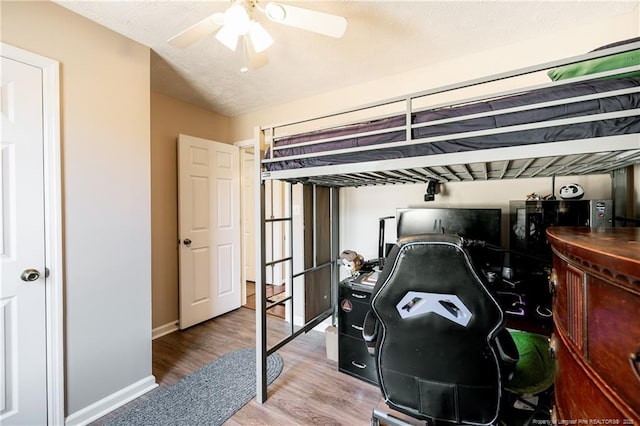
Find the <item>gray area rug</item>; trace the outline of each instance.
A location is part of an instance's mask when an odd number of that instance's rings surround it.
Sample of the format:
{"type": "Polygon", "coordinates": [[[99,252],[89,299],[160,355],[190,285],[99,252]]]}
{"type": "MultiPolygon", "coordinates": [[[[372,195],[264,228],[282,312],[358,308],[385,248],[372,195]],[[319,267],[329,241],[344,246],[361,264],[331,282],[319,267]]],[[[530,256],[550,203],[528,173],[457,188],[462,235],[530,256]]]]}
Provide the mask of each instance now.
{"type": "MultiPolygon", "coordinates": [[[[105,426],[156,425],[220,425],[256,396],[256,355],[255,348],[246,348],[225,355],[215,360],[188,376],[168,387],[157,390],[150,398],[119,417],[107,422],[105,426]]],[[[282,357],[275,352],[267,358],[267,376],[269,384],[281,373],[283,366],[282,357]]]]}

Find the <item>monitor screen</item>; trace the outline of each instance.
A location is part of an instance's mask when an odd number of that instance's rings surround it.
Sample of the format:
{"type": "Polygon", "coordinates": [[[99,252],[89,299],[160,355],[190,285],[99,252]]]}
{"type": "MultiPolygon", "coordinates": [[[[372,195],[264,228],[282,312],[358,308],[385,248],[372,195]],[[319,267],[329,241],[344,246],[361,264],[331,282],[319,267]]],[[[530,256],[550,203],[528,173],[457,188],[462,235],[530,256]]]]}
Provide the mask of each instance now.
{"type": "Polygon", "coordinates": [[[457,234],[467,239],[483,241],[497,246],[501,246],[501,209],[467,208],[416,208],[414,209],[398,209],[396,213],[397,237],[427,233],[440,233],[457,234]]]}

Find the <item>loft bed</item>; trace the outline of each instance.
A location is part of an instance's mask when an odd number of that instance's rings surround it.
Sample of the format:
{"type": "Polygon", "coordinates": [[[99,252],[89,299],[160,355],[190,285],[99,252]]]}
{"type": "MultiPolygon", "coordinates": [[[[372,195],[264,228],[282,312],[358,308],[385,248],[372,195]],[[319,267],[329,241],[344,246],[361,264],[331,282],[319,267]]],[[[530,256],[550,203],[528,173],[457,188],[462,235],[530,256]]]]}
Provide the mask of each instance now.
{"type": "Polygon", "coordinates": [[[569,64],[637,50],[639,42],[595,51],[586,55],[408,95],[312,119],[261,128],[267,149],[263,173],[263,179],[276,179],[341,187],[392,183],[423,182],[427,180],[452,181],[604,173],[635,162],[639,157],[631,152],[638,148],[637,138],[625,136],[638,133],[639,83],[638,65],[491,94],[460,99],[421,110],[412,110],[414,103],[437,94],[503,80],[569,64]],[[404,110],[399,113],[362,122],[345,123],[337,127],[295,135],[285,134],[288,129],[297,125],[315,126],[320,121],[382,106],[404,105],[404,110]]]}
{"type": "MultiPolygon", "coordinates": [[[[390,184],[508,179],[609,173],[640,162],[640,38],[605,46],[587,54],[416,93],[309,119],[256,128],[256,152],[262,152],[262,159],[256,165],[259,188],[256,201],[261,210],[255,226],[260,230],[257,251],[256,291],[257,398],[260,403],[266,400],[266,357],[336,312],[338,275],[338,188],[390,184]],[[266,216],[265,184],[283,180],[289,187],[289,200],[293,200],[292,187],[298,183],[311,188],[309,206],[319,206],[316,198],[319,187],[328,192],[325,214],[313,210],[313,229],[318,217],[330,217],[321,235],[329,235],[330,257],[321,262],[306,263],[300,272],[293,271],[294,250],[291,245],[281,259],[267,259],[265,239],[269,227],[276,223],[288,223],[288,235],[293,235],[293,210],[279,218],[266,216]],[[267,311],[272,307],[264,298],[266,269],[286,262],[290,271],[287,287],[289,308],[294,309],[293,280],[326,270],[325,278],[331,280],[331,305],[297,328],[292,326],[290,335],[270,347],[267,343],[267,311]],[[547,72],[553,81],[534,81],[543,72],[547,72]],[[517,87],[522,80],[535,83],[517,87]]],[[[317,259],[319,238],[312,234],[308,248],[317,259]]]]}

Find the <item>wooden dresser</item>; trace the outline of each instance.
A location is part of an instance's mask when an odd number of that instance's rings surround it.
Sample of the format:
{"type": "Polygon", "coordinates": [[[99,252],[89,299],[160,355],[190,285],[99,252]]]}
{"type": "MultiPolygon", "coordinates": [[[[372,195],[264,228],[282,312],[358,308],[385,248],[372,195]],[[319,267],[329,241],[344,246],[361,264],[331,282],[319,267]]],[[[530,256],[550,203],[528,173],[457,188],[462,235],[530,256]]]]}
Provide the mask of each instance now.
{"type": "Polygon", "coordinates": [[[640,228],[595,228],[553,227],[547,229],[547,237],[554,252],[553,269],[550,280],[550,289],[554,295],[553,305],[554,333],[550,342],[558,363],[555,388],[555,406],[552,414],[559,424],[597,424],[640,425],[640,228]]]}

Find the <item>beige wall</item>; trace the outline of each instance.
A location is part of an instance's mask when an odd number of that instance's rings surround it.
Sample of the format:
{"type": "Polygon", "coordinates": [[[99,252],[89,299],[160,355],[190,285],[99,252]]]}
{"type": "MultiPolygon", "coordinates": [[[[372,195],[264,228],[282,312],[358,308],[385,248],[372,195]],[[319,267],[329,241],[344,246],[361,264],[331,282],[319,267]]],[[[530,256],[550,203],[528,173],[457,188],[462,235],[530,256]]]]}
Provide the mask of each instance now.
{"type": "Polygon", "coordinates": [[[155,328],[175,322],[178,318],[178,259],[177,240],[178,236],[177,179],[177,138],[179,133],[225,143],[229,141],[229,122],[228,118],[156,92],[151,92],[151,167],[152,279],[153,284],[152,299],[152,327],[155,328]]]}
{"type": "Polygon", "coordinates": [[[63,200],[65,379],[66,416],[72,415],[123,389],[143,381],[153,382],[151,367],[151,247],[150,194],[150,49],[49,2],[15,2],[1,1],[1,38],[2,42],[60,61],[60,88],[63,200]]]}

